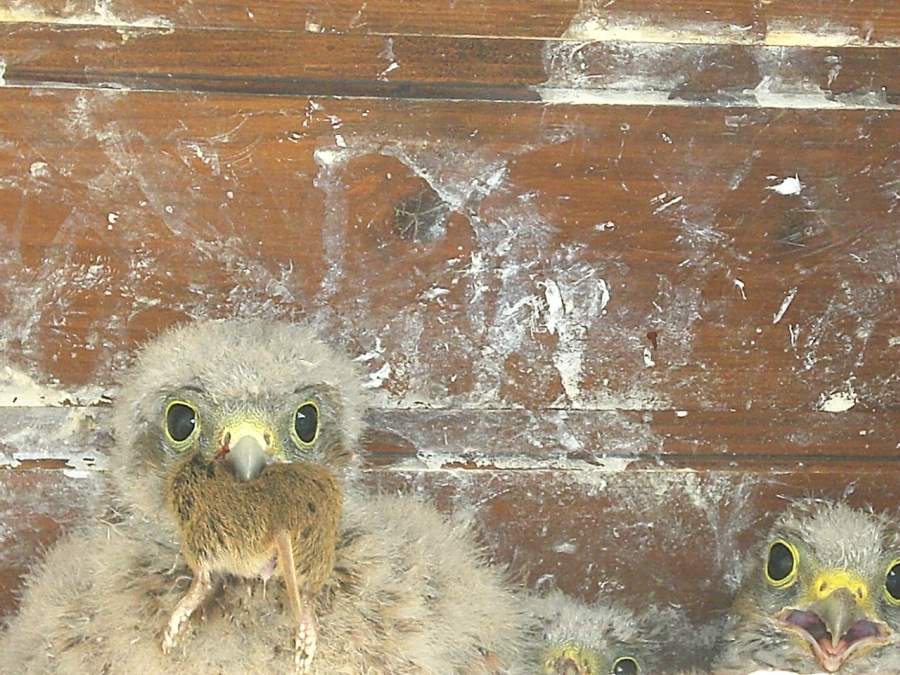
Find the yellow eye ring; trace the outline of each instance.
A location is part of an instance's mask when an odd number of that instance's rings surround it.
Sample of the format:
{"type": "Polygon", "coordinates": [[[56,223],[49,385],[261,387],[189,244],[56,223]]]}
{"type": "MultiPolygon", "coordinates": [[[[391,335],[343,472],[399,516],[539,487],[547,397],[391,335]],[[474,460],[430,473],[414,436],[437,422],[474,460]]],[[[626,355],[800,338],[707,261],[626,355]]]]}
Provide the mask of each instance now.
{"type": "Polygon", "coordinates": [[[799,552],[794,545],[782,539],[777,539],[770,546],[765,571],[766,580],[775,588],[786,588],[793,584],[797,578],[799,563],[799,552]]]}
{"type": "Polygon", "coordinates": [[[900,606],[900,558],[895,558],[888,566],[886,573],[884,588],[884,594],[888,603],[893,606],[900,606]]]}
{"type": "Polygon", "coordinates": [[[611,675],[638,675],[640,672],[640,666],[637,660],[632,657],[619,657],[613,664],[611,672],[611,675]]]}
{"type": "Polygon", "coordinates": [[[169,402],[166,407],[163,422],[164,436],[169,443],[178,449],[183,449],[189,446],[192,440],[200,433],[200,417],[197,406],[187,401],[175,399],[169,402]]]}
{"type": "Polygon", "coordinates": [[[297,446],[303,449],[311,448],[318,439],[320,430],[319,425],[319,407],[315,400],[309,399],[296,408],[293,418],[290,431],[291,437],[297,446]]]}

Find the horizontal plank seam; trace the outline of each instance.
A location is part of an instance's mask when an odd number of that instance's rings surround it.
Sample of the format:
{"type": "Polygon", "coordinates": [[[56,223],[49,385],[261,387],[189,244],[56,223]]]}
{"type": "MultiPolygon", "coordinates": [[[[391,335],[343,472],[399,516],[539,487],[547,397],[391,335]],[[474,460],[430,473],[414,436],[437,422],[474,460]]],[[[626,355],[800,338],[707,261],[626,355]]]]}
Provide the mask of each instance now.
{"type": "MultiPolygon", "coordinates": [[[[313,91],[283,93],[267,91],[249,91],[245,89],[205,88],[198,87],[189,89],[124,86],[114,82],[85,84],[43,80],[27,83],[7,80],[5,88],[92,91],[116,91],[124,93],[169,94],[211,94],[238,95],[250,97],[299,98],[315,97],[336,100],[353,100],[432,101],[452,103],[477,102],[529,105],[561,105],[657,108],[662,107],[676,107],[715,108],[739,110],[787,109],[794,110],[835,111],[872,110],[892,112],[900,110],[900,104],[879,104],[864,102],[857,104],[823,101],[820,96],[808,96],[785,94],[784,105],[758,105],[750,101],[677,99],[668,98],[666,94],[636,90],[610,90],[554,89],[539,87],[529,87],[542,94],[543,98],[532,97],[528,98],[503,97],[491,98],[448,96],[442,94],[413,96],[408,91],[401,95],[385,97],[372,94],[324,93],[313,91]]],[[[886,94],[892,97],[899,94],[886,94]]]]}
{"type": "MultiPolygon", "coordinates": [[[[826,35],[812,31],[791,31],[790,35],[809,35],[812,40],[786,40],[784,31],[769,31],[772,37],[760,39],[729,37],[710,31],[693,32],[676,29],[665,29],[654,39],[625,40],[618,36],[604,36],[600,30],[596,35],[585,34],[546,36],[524,35],[501,35],[439,32],[431,33],[392,31],[365,31],[311,30],[307,28],[291,28],[228,26],[194,26],[174,24],[165,17],[152,17],[158,24],[122,21],[83,21],[78,17],[41,21],[0,19],[0,26],[26,26],[45,27],[54,30],[110,28],[120,30],[171,34],[175,32],[219,32],[274,34],[297,34],[397,38],[533,41],[540,42],[654,44],[724,46],[872,49],[890,49],[900,47],[900,40],[886,40],[874,42],[863,42],[851,36],[834,35],[832,40],[826,35]]],[[[612,26],[616,30],[627,30],[627,28],[612,26]]]]}

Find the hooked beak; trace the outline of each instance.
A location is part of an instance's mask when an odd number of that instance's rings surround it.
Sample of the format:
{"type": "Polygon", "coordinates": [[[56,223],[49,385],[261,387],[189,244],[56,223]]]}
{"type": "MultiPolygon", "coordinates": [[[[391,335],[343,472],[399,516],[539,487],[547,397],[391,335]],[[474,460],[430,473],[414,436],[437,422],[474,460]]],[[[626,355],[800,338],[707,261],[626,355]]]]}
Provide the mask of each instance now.
{"type": "Polygon", "coordinates": [[[272,453],[270,445],[272,436],[270,431],[263,424],[242,422],[234,425],[227,425],[223,431],[220,455],[224,461],[226,466],[237,479],[243,481],[251,480],[257,477],[271,460],[272,453]]]}
{"type": "Polygon", "coordinates": [[[860,602],[868,595],[868,590],[862,581],[850,582],[844,578],[848,574],[841,572],[839,583],[829,584],[837,575],[822,575],[814,584],[818,598],[805,609],[786,608],[776,618],[786,629],[796,633],[809,643],[815,656],[823,668],[830,673],[837,672],[852,654],[870,649],[889,642],[891,631],[885,623],[870,616],[860,602]]]}

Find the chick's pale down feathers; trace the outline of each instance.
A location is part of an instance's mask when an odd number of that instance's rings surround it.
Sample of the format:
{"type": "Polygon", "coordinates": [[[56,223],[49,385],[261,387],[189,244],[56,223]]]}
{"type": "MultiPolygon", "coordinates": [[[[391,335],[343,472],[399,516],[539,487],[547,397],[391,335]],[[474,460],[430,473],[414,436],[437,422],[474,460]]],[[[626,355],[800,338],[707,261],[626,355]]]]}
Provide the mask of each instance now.
{"type": "MultiPolygon", "coordinates": [[[[191,575],[175,542],[155,539],[151,523],[131,520],[74,534],[53,550],[27,587],[21,613],[0,643],[0,673],[264,673],[293,672],[289,627],[282,620],[283,587],[276,583],[227,583],[205,609],[205,620],[191,623],[185,646],[166,656],[159,650],[159,638],[165,619],[187,587],[191,575]]],[[[484,654],[493,654],[505,663],[515,662],[525,631],[525,618],[518,600],[504,588],[503,573],[484,564],[481,550],[466,527],[449,522],[430,507],[408,498],[348,496],[334,575],[316,601],[320,627],[318,651],[312,673],[486,673],[484,654]]]]}

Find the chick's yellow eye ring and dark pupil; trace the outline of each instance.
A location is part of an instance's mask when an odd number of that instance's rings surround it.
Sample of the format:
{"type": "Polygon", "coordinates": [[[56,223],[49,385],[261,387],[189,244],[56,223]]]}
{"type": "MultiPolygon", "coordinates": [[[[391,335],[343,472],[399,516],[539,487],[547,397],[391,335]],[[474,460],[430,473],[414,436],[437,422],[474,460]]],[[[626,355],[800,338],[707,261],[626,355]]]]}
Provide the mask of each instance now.
{"type": "Polygon", "coordinates": [[[788,582],[795,571],[797,560],[794,552],[785,542],[777,541],[770,547],[768,560],[766,570],[766,575],[771,582],[777,585],[785,584],[788,582]]]}
{"type": "Polygon", "coordinates": [[[310,445],[315,441],[318,431],[318,408],[314,403],[308,402],[302,405],[298,408],[295,416],[294,427],[295,432],[299,440],[304,444],[310,445]]]}
{"type": "Polygon", "coordinates": [[[892,599],[898,603],[900,603],[900,561],[896,561],[890,568],[886,576],[885,585],[886,592],[890,597],[892,599]]]}
{"type": "Polygon", "coordinates": [[[625,657],[617,660],[614,665],[611,675],[638,675],[639,671],[639,667],[637,661],[630,657],[625,657]]]}
{"type": "Polygon", "coordinates": [[[170,438],[176,442],[182,442],[190,438],[197,426],[197,413],[195,409],[185,403],[175,402],[168,406],[166,413],[166,429],[170,438]]]}

